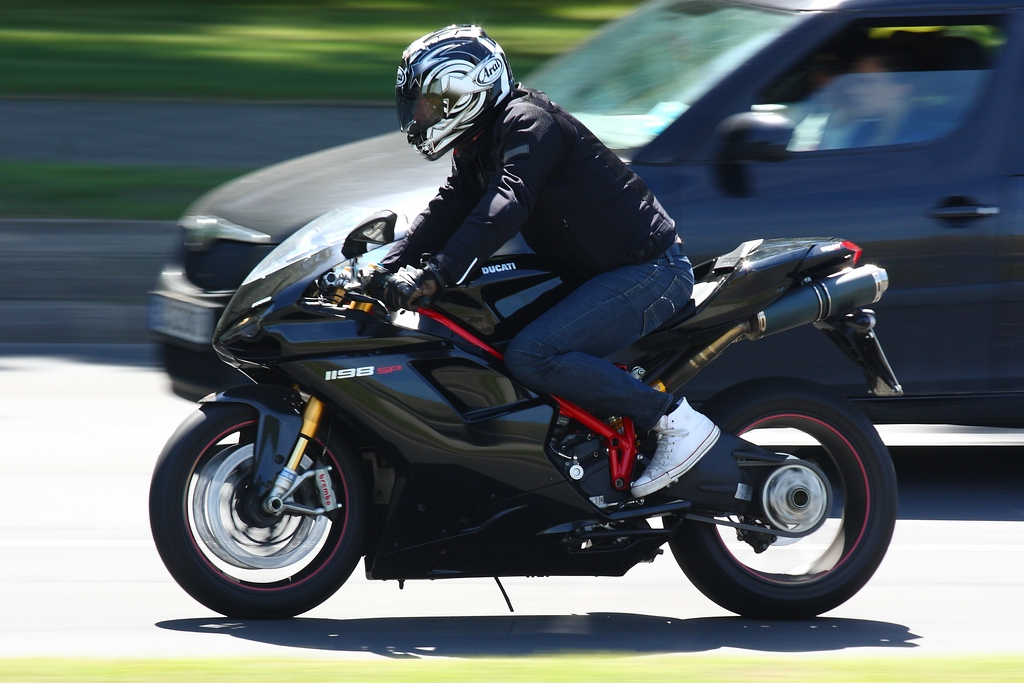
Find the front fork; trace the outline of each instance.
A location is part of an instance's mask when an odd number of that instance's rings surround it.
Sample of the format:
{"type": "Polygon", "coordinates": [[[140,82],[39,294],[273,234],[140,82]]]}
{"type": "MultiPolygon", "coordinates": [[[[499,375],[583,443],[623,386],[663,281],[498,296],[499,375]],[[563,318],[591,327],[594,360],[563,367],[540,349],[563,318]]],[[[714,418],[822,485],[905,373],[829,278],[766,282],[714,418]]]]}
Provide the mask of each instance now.
{"type": "Polygon", "coordinates": [[[286,505],[285,501],[299,483],[298,469],[302,460],[309,442],[314,437],[323,413],[323,403],[315,397],[311,396],[303,411],[303,423],[298,437],[284,469],[278,474],[272,487],[263,504],[264,511],[273,514],[279,514],[284,510],[286,505]]]}

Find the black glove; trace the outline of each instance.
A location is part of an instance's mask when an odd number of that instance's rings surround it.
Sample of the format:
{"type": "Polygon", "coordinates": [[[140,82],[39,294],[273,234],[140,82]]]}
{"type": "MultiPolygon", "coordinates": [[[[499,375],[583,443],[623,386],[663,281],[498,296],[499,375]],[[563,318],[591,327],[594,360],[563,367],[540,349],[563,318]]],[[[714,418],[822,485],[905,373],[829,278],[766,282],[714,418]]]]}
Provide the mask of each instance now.
{"type": "Polygon", "coordinates": [[[376,271],[371,277],[366,287],[366,294],[382,301],[391,312],[400,309],[415,310],[421,306],[429,306],[431,302],[443,293],[445,286],[443,274],[437,262],[432,259],[425,263],[423,268],[413,268],[406,266],[392,274],[385,270],[376,271]]]}

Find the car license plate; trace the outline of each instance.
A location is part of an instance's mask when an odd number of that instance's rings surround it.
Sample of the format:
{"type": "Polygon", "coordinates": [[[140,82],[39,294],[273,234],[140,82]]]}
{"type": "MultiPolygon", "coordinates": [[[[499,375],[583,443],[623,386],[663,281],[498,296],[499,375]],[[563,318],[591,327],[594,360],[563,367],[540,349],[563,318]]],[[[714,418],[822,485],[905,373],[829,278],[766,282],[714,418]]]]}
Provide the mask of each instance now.
{"type": "Polygon", "coordinates": [[[148,311],[148,327],[152,330],[191,342],[201,344],[210,344],[219,309],[183,301],[157,294],[151,296],[148,311]]]}

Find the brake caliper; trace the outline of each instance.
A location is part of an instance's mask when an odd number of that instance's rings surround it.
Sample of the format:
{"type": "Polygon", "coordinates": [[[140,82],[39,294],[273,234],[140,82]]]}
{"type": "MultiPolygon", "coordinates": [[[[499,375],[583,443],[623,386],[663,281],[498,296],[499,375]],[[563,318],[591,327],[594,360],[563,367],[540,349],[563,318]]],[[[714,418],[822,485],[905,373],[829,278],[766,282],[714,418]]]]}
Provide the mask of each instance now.
{"type": "Polygon", "coordinates": [[[332,486],[330,474],[331,467],[317,468],[314,474],[315,483],[319,494],[321,504],[325,512],[329,512],[334,510],[339,506],[332,486]]]}

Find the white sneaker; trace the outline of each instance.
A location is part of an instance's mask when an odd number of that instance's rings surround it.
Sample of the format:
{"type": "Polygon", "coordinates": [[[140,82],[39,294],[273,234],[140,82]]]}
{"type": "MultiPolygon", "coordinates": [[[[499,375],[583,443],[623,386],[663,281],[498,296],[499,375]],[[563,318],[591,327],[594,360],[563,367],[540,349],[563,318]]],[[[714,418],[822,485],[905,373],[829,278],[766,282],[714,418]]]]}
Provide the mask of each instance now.
{"type": "Polygon", "coordinates": [[[710,419],[692,409],[684,399],[676,410],[661,418],[654,430],[658,435],[657,449],[648,467],[632,486],[632,495],[638,498],[647,496],[673,483],[689,470],[714,446],[720,435],[720,430],[710,419]]]}

